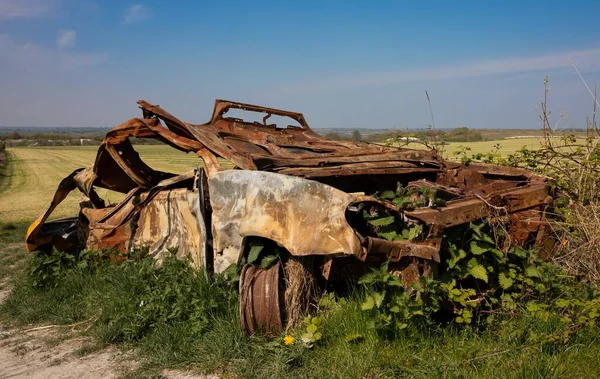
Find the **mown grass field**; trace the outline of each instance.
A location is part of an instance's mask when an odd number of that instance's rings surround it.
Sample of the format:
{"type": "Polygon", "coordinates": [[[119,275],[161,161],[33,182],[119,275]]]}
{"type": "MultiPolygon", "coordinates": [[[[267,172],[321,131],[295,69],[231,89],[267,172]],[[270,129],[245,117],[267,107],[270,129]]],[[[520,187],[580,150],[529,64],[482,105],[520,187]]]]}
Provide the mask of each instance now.
{"type": "MultiPolygon", "coordinates": [[[[8,169],[8,179],[0,193],[0,222],[27,222],[32,221],[42,213],[48,206],[60,181],[74,170],[78,168],[87,167],[93,164],[97,150],[97,146],[84,146],[82,147],[49,147],[37,148],[33,147],[11,148],[7,150],[9,155],[10,165],[8,169]]],[[[182,173],[200,165],[202,161],[194,155],[184,153],[166,146],[154,145],[143,145],[135,147],[146,163],[155,169],[169,172],[182,173]]],[[[52,216],[56,218],[76,215],[80,198],[78,191],[74,191],[59,207],[52,216]]],[[[106,190],[98,189],[99,195],[109,202],[115,202],[123,198],[121,194],[106,190]]]]}
{"type": "MultiPolygon", "coordinates": [[[[472,153],[488,153],[495,149],[495,145],[500,145],[500,149],[498,153],[504,156],[515,153],[515,152],[524,147],[531,149],[538,149],[541,145],[540,139],[536,138],[520,138],[518,139],[511,139],[487,141],[475,142],[453,142],[449,143],[443,147],[444,155],[451,158],[453,152],[461,149],[461,147],[470,147],[472,153]]],[[[413,148],[423,148],[423,145],[411,143],[406,147],[413,148]]]]}
{"type": "MultiPolygon", "coordinates": [[[[6,183],[0,189],[0,222],[30,222],[40,215],[49,205],[55,190],[61,180],[77,168],[87,167],[93,164],[98,148],[94,146],[84,146],[80,147],[27,147],[11,148],[7,150],[11,163],[6,183]]],[[[201,165],[201,160],[192,154],[186,154],[166,146],[156,145],[137,145],[136,149],[147,164],[155,169],[175,173],[181,173],[201,165]]],[[[445,146],[445,155],[450,156],[462,146],[469,146],[472,152],[490,152],[497,143],[501,145],[500,153],[504,155],[513,153],[524,146],[531,148],[540,147],[538,138],[528,138],[468,143],[452,143],[445,146]]],[[[76,214],[80,197],[78,192],[74,191],[53,214],[53,218],[72,216],[76,214]]],[[[105,190],[99,189],[99,195],[109,202],[119,201],[123,195],[105,190]]],[[[423,148],[423,145],[409,144],[409,148],[423,148]]]]}

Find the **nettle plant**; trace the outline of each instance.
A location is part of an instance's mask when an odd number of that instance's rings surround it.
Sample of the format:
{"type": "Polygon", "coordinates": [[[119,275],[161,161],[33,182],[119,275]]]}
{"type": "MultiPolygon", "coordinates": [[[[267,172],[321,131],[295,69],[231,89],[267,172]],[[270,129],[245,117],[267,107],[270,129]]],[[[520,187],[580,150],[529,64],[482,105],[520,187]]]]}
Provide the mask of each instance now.
{"type": "MultiPolygon", "coordinates": [[[[567,334],[583,327],[592,327],[597,323],[600,313],[600,300],[593,289],[578,284],[558,267],[539,258],[536,249],[526,249],[517,245],[503,247],[504,231],[483,221],[450,229],[445,236],[441,252],[442,261],[437,278],[423,277],[409,288],[405,288],[401,279],[390,272],[388,261],[359,280],[368,291],[361,309],[372,314],[372,320],[368,326],[380,330],[402,330],[414,321],[436,324],[448,320],[456,324],[473,325],[493,322],[495,315],[533,317],[547,321],[556,318],[565,324],[567,334]]],[[[546,340],[558,339],[558,336],[547,335],[546,340]]]]}
{"type": "MultiPolygon", "coordinates": [[[[372,207],[367,204],[361,204],[358,211],[362,211],[362,216],[366,221],[371,233],[387,240],[394,241],[406,240],[411,241],[419,240],[423,237],[424,231],[423,226],[419,224],[410,224],[396,216],[391,214],[385,210],[378,208],[372,207]]],[[[398,210],[413,210],[418,207],[437,207],[445,205],[445,200],[437,197],[435,189],[427,187],[405,188],[401,183],[397,183],[397,187],[395,191],[389,190],[374,196],[380,200],[391,202],[398,210]]]]}

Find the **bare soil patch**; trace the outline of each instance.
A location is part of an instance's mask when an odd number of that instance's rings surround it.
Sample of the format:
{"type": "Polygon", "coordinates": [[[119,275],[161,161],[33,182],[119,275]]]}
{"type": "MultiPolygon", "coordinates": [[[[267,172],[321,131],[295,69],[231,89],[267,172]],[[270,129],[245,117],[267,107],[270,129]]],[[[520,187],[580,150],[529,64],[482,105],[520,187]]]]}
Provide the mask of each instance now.
{"type": "Polygon", "coordinates": [[[97,350],[89,347],[94,345],[92,339],[53,329],[46,329],[30,331],[23,329],[7,329],[0,326],[0,378],[37,378],[41,379],[54,378],[116,378],[135,367],[136,363],[131,358],[129,354],[123,353],[112,347],[108,347],[97,350]]]}

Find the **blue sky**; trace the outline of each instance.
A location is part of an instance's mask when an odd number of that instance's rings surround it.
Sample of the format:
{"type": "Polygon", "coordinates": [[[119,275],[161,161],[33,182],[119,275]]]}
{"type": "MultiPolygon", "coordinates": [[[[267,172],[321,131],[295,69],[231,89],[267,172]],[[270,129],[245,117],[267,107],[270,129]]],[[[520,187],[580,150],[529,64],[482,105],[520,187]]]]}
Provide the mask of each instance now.
{"type": "Polygon", "coordinates": [[[585,127],[585,117],[591,115],[593,100],[568,60],[573,60],[592,89],[600,80],[600,44],[597,17],[600,12],[600,1],[388,1],[358,2],[346,1],[172,1],[0,0],[0,126],[113,126],[139,114],[135,101],[141,99],[156,103],[182,119],[197,123],[208,120],[215,98],[224,98],[303,112],[312,127],[417,128],[431,124],[425,89],[430,95],[438,129],[465,126],[473,128],[538,128],[539,103],[543,100],[543,78],[550,76],[549,99],[555,125],[585,127]]]}

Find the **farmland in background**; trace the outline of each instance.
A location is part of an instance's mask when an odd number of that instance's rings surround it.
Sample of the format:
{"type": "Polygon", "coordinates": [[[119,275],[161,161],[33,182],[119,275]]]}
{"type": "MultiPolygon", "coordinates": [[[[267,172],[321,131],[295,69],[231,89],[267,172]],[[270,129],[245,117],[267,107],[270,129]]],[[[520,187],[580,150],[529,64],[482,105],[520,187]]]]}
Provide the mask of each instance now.
{"type": "MultiPolygon", "coordinates": [[[[4,186],[0,195],[0,222],[31,222],[43,212],[49,205],[56,189],[62,179],[78,168],[91,166],[95,159],[98,146],[66,147],[17,147],[7,149],[10,162],[8,176],[8,181],[4,186]]],[[[192,154],[186,154],[167,146],[155,145],[135,146],[142,158],[149,166],[157,170],[176,173],[183,173],[201,165],[201,160],[192,154]]],[[[57,209],[53,214],[53,218],[67,217],[76,215],[80,198],[79,191],[73,191],[57,209]]],[[[104,189],[98,189],[99,195],[109,203],[119,201],[124,195],[104,189]]]]}
{"type": "MultiPolygon", "coordinates": [[[[7,181],[0,189],[0,222],[31,222],[47,208],[60,181],[74,170],[92,165],[96,156],[98,146],[66,146],[62,147],[12,147],[7,149],[11,161],[7,181]]],[[[157,170],[176,173],[182,173],[202,165],[201,160],[192,154],[186,154],[165,145],[136,145],[136,149],[144,161],[151,167],[157,170]]],[[[469,146],[472,152],[490,152],[497,143],[501,145],[500,154],[505,155],[510,154],[523,147],[536,148],[540,146],[539,138],[526,138],[476,142],[452,143],[445,145],[445,155],[450,156],[462,146],[469,146]]],[[[73,191],[65,201],[57,208],[52,217],[57,218],[67,217],[76,215],[80,198],[79,191],[73,191]]],[[[99,195],[109,203],[119,201],[124,195],[103,189],[98,189],[99,195]]],[[[409,148],[425,148],[419,144],[409,144],[409,148]]]]}
{"type": "MultiPolygon", "coordinates": [[[[467,147],[471,148],[471,153],[488,153],[495,149],[495,145],[499,144],[500,146],[498,153],[504,156],[515,153],[518,150],[524,147],[531,149],[536,149],[540,147],[541,143],[539,138],[521,138],[517,139],[493,140],[488,141],[472,142],[452,142],[443,146],[444,156],[447,158],[452,158],[452,153],[461,149],[461,147],[467,147]]],[[[424,145],[417,143],[410,143],[407,145],[400,145],[403,147],[418,149],[423,149],[424,145]]]]}

